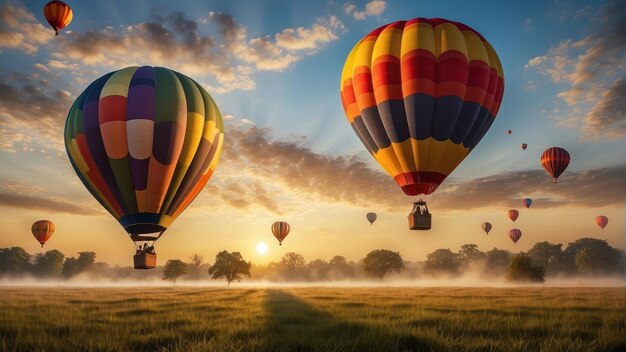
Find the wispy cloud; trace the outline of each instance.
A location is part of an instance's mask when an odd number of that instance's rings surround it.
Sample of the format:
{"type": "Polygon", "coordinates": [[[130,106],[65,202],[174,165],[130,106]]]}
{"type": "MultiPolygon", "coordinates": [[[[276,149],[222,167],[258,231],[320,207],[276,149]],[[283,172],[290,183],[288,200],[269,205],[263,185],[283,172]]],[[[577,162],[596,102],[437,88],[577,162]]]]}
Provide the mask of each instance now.
{"type": "Polygon", "coordinates": [[[379,16],[383,14],[386,9],[386,1],[382,0],[374,0],[369,2],[365,5],[363,9],[359,10],[357,6],[351,3],[345,3],[344,8],[345,13],[351,16],[355,19],[359,21],[365,20],[368,17],[375,16],[379,16]]]}
{"type": "MultiPolygon", "coordinates": [[[[626,71],[626,35],[624,31],[624,21],[625,5],[623,1],[611,1],[603,6],[591,19],[588,35],[581,39],[567,39],[549,49],[547,54],[530,59],[525,67],[536,71],[548,78],[555,84],[562,84],[569,87],[556,95],[571,108],[569,118],[578,121],[584,138],[623,138],[626,134],[626,124],[622,123],[626,116],[623,104],[610,104],[606,101],[621,87],[618,78],[623,77],[626,71]],[[593,111],[605,111],[608,103],[611,107],[611,115],[600,115],[593,111]]],[[[576,12],[576,16],[585,16],[590,10],[586,8],[581,12],[576,12]]]]}
{"type": "Polygon", "coordinates": [[[95,207],[92,205],[86,205],[85,202],[77,202],[72,199],[67,199],[62,196],[35,186],[29,186],[20,181],[15,183],[5,183],[0,188],[0,206],[21,208],[22,209],[44,211],[50,213],[65,213],[79,215],[102,215],[107,213],[99,207],[95,207]]]}
{"type": "Polygon", "coordinates": [[[33,13],[29,12],[26,8],[11,0],[0,5],[0,49],[7,48],[20,50],[28,54],[33,54],[37,52],[39,46],[46,43],[54,38],[54,31],[45,27],[37,20],[33,13]]]}

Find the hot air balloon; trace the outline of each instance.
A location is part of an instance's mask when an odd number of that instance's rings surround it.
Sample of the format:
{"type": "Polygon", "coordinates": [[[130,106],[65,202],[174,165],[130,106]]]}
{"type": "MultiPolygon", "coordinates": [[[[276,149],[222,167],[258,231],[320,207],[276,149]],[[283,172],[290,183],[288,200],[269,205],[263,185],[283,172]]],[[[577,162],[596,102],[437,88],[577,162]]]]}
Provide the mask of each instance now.
{"type": "Polygon", "coordinates": [[[488,222],[483,222],[482,225],[482,229],[486,232],[487,236],[492,228],[492,224],[488,222]]]}
{"type": "Polygon", "coordinates": [[[377,218],[377,214],[376,213],[370,212],[371,213],[367,213],[366,216],[367,220],[369,221],[371,225],[375,222],[377,218]]]}
{"type": "Polygon", "coordinates": [[[274,223],[273,223],[271,228],[272,232],[276,238],[279,242],[279,245],[282,245],[282,242],[290,232],[290,225],[287,223],[282,221],[278,221],[274,223]]]}
{"type": "Polygon", "coordinates": [[[522,143],[521,146],[522,150],[526,151],[524,150],[526,150],[528,145],[526,143],[522,143]]]}
{"type": "Polygon", "coordinates": [[[541,156],[541,163],[543,167],[547,172],[554,179],[554,183],[557,183],[558,178],[565,170],[569,164],[570,160],[570,156],[568,152],[564,149],[559,147],[552,147],[545,150],[541,156]]]}
{"type": "Polygon", "coordinates": [[[608,217],[604,216],[597,216],[595,220],[597,225],[603,229],[607,226],[609,219],[608,221],[608,217]]]}
{"type": "Polygon", "coordinates": [[[532,199],[528,198],[524,198],[526,199],[523,199],[523,204],[526,208],[530,208],[530,207],[532,203],[532,199]]]}
{"type": "Polygon", "coordinates": [[[512,210],[508,210],[508,216],[514,223],[519,216],[519,211],[514,209],[510,209],[512,210]]]}
{"type": "Polygon", "coordinates": [[[509,233],[509,236],[511,240],[515,243],[517,243],[521,237],[522,235],[522,234],[521,230],[517,229],[511,229],[509,233]]]}
{"type": "MultiPolygon", "coordinates": [[[[499,110],[504,90],[504,80],[502,66],[494,49],[480,34],[465,24],[442,19],[417,18],[409,21],[400,21],[382,26],[361,39],[350,52],[343,67],[340,88],[343,107],[350,124],[365,147],[408,196],[430,195],[477,145],[492,124],[499,110]]],[[[425,214],[425,202],[414,202],[414,212],[409,215],[410,228],[422,230],[430,228],[430,214],[425,214]]]]}
{"type": "Polygon", "coordinates": [[[58,36],[58,32],[65,27],[72,21],[73,17],[73,12],[71,8],[65,3],[62,1],[54,0],[47,3],[44,8],[44,15],[46,19],[49,24],[55,31],[55,35],[58,36]]]}
{"type": "Polygon", "coordinates": [[[512,133],[512,129],[511,131],[510,129],[505,132],[509,135],[513,134],[512,133]]]}
{"type": "Polygon", "coordinates": [[[55,230],[55,225],[52,221],[46,220],[38,220],[32,224],[31,229],[32,234],[41,245],[42,248],[49,239],[53,234],[55,230]]]}
{"type": "MultiPolygon", "coordinates": [[[[151,253],[155,241],[160,238],[173,221],[180,215],[200,192],[215,170],[223,144],[224,132],[221,114],[213,100],[202,86],[183,74],[161,67],[127,67],[107,74],[92,83],[78,97],[69,111],[65,128],[65,143],[67,154],[79,178],[91,194],[121,225],[137,245],[151,241],[151,253]]],[[[135,268],[153,268],[156,264],[156,255],[145,256],[145,251],[138,250],[139,258],[135,256],[135,268]]]]}

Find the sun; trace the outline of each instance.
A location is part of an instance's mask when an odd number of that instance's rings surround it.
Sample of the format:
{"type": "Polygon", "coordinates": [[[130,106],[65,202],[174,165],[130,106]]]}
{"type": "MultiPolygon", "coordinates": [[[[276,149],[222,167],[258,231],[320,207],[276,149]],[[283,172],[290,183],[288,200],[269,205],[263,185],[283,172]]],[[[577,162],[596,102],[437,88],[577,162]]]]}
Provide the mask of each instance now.
{"type": "Polygon", "coordinates": [[[268,250],[268,245],[262,242],[257,244],[256,249],[257,253],[261,254],[262,255],[266,254],[268,250]]]}

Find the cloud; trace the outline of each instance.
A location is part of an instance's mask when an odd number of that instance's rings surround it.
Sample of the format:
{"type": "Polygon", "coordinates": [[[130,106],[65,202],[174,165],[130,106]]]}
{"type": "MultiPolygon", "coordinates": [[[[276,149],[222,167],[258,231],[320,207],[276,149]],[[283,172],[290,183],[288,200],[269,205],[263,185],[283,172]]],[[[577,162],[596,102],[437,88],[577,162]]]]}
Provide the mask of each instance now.
{"type": "Polygon", "coordinates": [[[0,5],[0,49],[5,48],[20,50],[28,54],[35,54],[38,50],[39,46],[46,43],[54,38],[54,31],[45,27],[38,21],[34,15],[21,5],[12,1],[8,1],[0,5]]]}
{"type": "MultiPolygon", "coordinates": [[[[602,111],[607,108],[605,103],[599,106],[607,97],[611,91],[620,87],[613,87],[616,77],[622,77],[626,71],[626,35],[624,31],[624,20],[625,6],[623,1],[611,1],[603,6],[589,21],[590,27],[586,36],[581,39],[567,39],[549,49],[547,54],[530,59],[525,66],[526,69],[532,69],[550,79],[552,83],[565,85],[567,88],[556,95],[571,108],[570,112],[572,116],[565,119],[575,119],[581,127],[583,138],[623,138],[626,133],[624,124],[615,124],[616,115],[612,114],[605,117],[593,113],[593,109],[602,111]],[[601,129],[601,126],[613,125],[613,129],[601,129]],[[604,123],[598,121],[604,118],[610,120],[604,123]],[[622,129],[616,132],[615,128],[622,129]]],[[[582,11],[577,12],[576,16],[586,16],[590,9],[586,8],[582,11]]],[[[617,107],[613,104],[613,112],[617,111],[617,107]]],[[[625,118],[622,113],[621,119],[625,118]]]]}
{"type": "Polygon", "coordinates": [[[0,186],[0,206],[13,207],[31,210],[45,211],[51,213],[64,213],[80,215],[102,215],[106,212],[98,207],[88,206],[84,206],[85,202],[70,201],[62,196],[51,194],[50,191],[46,192],[43,188],[35,186],[29,186],[20,181],[16,182],[6,183],[0,186]]]}
{"type": "MultiPolygon", "coordinates": [[[[277,140],[271,137],[271,130],[257,127],[229,126],[225,147],[215,178],[211,181],[209,194],[216,194],[218,198],[235,208],[242,209],[261,207],[278,214],[304,211],[304,204],[316,203],[341,204],[353,207],[365,207],[383,209],[389,211],[406,211],[410,206],[411,198],[405,196],[390,176],[376,168],[372,168],[358,156],[334,156],[319,154],[306,147],[301,139],[293,141],[277,140]]],[[[433,208],[442,211],[461,211],[474,208],[519,207],[521,199],[530,196],[536,200],[532,207],[542,208],[561,207],[596,207],[622,204],[626,196],[626,165],[576,172],[566,171],[559,179],[559,183],[555,185],[544,170],[529,170],[504,173],[476,179],[459,181],[452,178],[446,180],[433,196],[428,197],[433,208]]]]}
{"type": "Polygon", "coordinates": [[[363,10],[358,10],[357,6],[348,2],[344,6],[344,12],[349,15],[350,15],[355,19],[359,21],[365,20],[367,17],[376,16],[380,16],[386,9],[386,1],[382,0],[375,0],[368,2],[363,10]]]}
{"type": "Polygon", "coordinates": [[[276,35],[276,46],[289,50],[315,50],[322,44],[338,39],[338,37],[335,33],[336,30],[343,30],[344,28],[343,24],[335,16],[331,16],[327,19],[320,19],[310,28],[299,27],[296,29],[289,28],[284,30],[276,35]]]}
{"type": "Polygon", "coordinates": [[[597,102],[589,113],[584,117],[584,124],[582,128],[584,135],[591,137],[599,137],[603,135],[610,137],[621,138],[626,134],[626,114],[624,102],[626,95],[626,78],[620,78],[613,83],[602,95],[601,99],[597,102]]]}

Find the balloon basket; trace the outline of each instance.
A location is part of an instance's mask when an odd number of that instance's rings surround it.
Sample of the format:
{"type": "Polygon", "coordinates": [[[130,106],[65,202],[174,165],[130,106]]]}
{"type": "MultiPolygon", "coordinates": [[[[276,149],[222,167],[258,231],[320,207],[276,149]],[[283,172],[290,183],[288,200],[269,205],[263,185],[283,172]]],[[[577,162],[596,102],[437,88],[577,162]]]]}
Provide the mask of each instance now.
{"type": "Polygon", "coordinates": [[[413,208],[412,212],[408,216],[408,222],[410,230],[427,230],[431,229],[431,215],[428,210],[426,203],[421,199],[418,201],[413,203],[413,208]]]}
{"type": "Polygon", "coordinates": [[[144,253],[140,254],[134,255],[134,268],[137,269],[153,269],[156,267],[157,259],[157,255],[155,254],[144,253]]]}

